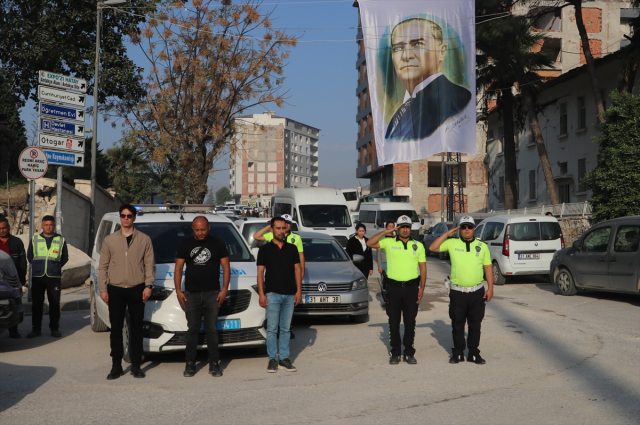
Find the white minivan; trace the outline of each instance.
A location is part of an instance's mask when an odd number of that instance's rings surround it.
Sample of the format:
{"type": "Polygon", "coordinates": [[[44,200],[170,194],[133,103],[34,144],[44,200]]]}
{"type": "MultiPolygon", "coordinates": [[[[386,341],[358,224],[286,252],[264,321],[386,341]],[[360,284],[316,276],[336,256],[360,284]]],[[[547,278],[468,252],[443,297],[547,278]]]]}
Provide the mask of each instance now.
{"type": "Polygon", "coordinates": [[[272,217],[279,216],[286,214],[290,214],[298,225],[299,231],[320,232],[334,237],[345,248],[349,238],[355,234],[355,230],[345,198],[339,189],[314,187],[312,188],[296,188],[278,189],[276,193],[272,198],[272,217]]]}
{"type": "Polygon", "coordinates": [[[422,225],[422,221],[419,218],[414,208],[410,203],[400,202],[364,202],[360,204],[359,217],[359,221],[366,226],[366,237],[369,238],[383,230],[387,222],[391,221],[395,223],[398,217],[402,215],[408,216],[412,221],[411,237],[415,239],[419,239],[419,231],[422,225]]]}
{"type": "MultiPolygon", "coordinates": [[[[229,219],[210,213],[211,206],[173,204],[169,205],[136,205],[138,212],[134,227],[151,238],[156,264],[156,272],[153,292],[145,307],[143,331],[143,346],[145,352],[164,352],[185,350],[188,326],[185,313],[176,296],[174,281],[174,268],[177,249],[182,239],[194,236],[190,225],[196,216],[205,215],[211,224],[210,234],[225,241],[230,255],[231,277],[229,291],[226,299],[220,308],[218,326],[219,347],[257,347],[262,350],[266,345],[265,310],[259,306],[256,282],[257,271],[254,256],[235,226],[229,219]]],[[[100,332],[108,330],[110,326],[108,307],[99,296],[98,284],[100,253],[105,236],[120,230],[118,212],[106,213],[100,223],[92,253],[90,283],[90,323],[93,331],[100,332]]],[[[129,361],[129,332],[127,319],[124,327],[125,361],[129,361]]],[[[198,348],[206,348],[206,334],[200,331],[198,348]]]]}
{"type": "Polygon", "coordinates": [[[474,236],[487,244],[491,254],[494,276],[494,284],[503,285],[508,277],[519,275],[541,275],[548,276],[550,264],[556,251],[564,248],[564,240],[560,226],[556,218],[542,215],[502,215],[488,218],[477,224],[474,236]]]}

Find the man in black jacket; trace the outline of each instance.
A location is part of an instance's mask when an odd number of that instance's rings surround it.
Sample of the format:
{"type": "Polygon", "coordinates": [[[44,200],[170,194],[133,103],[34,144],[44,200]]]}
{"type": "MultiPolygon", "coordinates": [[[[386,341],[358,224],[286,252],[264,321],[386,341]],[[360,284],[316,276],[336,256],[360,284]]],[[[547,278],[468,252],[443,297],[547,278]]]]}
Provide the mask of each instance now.
{"type": "MultiPolygon", "coordinates": [[[[10,234],[10,226],[8,221],[5,217],[0,217],[0,250],[6,252],[12,259],[18,273],[19,280],[23,286],[26,286],[26,273],[27,267],[26,254],[23,242],[18,238],[10,234]]],[[[20,338],[21,336],[18,330],[18,325],[17,325],[9,329],[9,338],[20,338]]]]}

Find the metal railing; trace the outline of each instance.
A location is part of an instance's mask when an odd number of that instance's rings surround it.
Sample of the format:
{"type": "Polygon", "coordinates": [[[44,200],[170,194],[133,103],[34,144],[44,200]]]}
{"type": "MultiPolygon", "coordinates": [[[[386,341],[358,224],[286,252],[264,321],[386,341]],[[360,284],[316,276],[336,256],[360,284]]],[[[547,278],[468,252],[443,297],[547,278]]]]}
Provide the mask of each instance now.
{"type": "Polygon", "coordinates": [[[579,216],[588,216],[592,215],[592,205],[587,201],[583,202],[577,203],[565,203],[554,205],[544,205],[536,207],[513,210],[491,211],[486,214],[493,215],[516,214],[538,214],[543,215],[548,212],[551,212],[556,217],[579,216]]]}

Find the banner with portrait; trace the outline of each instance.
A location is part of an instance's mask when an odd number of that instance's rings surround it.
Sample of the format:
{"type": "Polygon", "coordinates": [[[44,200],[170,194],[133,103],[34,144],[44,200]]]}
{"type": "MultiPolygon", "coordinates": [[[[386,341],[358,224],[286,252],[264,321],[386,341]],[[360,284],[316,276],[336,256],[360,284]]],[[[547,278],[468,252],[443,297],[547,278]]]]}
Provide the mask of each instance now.
{"type": "Polygon", "coordinates": [[[427,1],[403,0],[387,1],[359,0],[373,123],[373,129],[379,165],[383,165],[420,159],[442,152],[458,152],[474,154],[476,149],[475,97],[475,5],[473,0],[433,0],[427,1]]]}

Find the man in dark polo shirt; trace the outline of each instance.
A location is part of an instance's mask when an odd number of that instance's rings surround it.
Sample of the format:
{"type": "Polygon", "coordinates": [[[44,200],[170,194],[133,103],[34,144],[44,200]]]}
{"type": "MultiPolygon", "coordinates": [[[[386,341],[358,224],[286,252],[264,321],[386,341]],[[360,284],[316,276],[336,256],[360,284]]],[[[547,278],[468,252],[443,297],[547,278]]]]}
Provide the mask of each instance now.
{"type": "Polygon", "coordinates": [[[185,309],[188,327],[186,349],[186,365],[184,373],[184,377],[193,377],[196,372],[195,364],[198,341],[198,336],[201,326],[201,319],[204,314],[204,324],[206,332],[209,361],[209,373],[215,377],[223,376],[218,364],[219,357],[217,327],[219,308],[226,298],[230,281],[230,271],[229,254],[225,242],[221,239],[210,236],[210,224],[205,216],[197,216],[192,223],[193,237],[186,238],[181,243],[177,252],[174,279],[178,300],[185,309]],[[184,293],[181,288],[182,270],[186,264],[184,293]],[[223,271],[223,286],[221,290],[219,278],[221,266],[223,271]]]}
{"type": "Polygon", "coordinates": [[[285,220],[281,217],[276,217],[271,220],[272,241],[261,246],[257,258],[257,280],[260,306],[266,308],[267,330],[267,349],[269,360],[267,372],[276,373],[279,368],[291,372],[296,371],[289,358],[290,327],[294,309],[301,301],[301,276],[300,259],[296,246],[285,242],[287,226],[285,220]],[[280,332],[278,344],[278,328],[280,332]]]}

